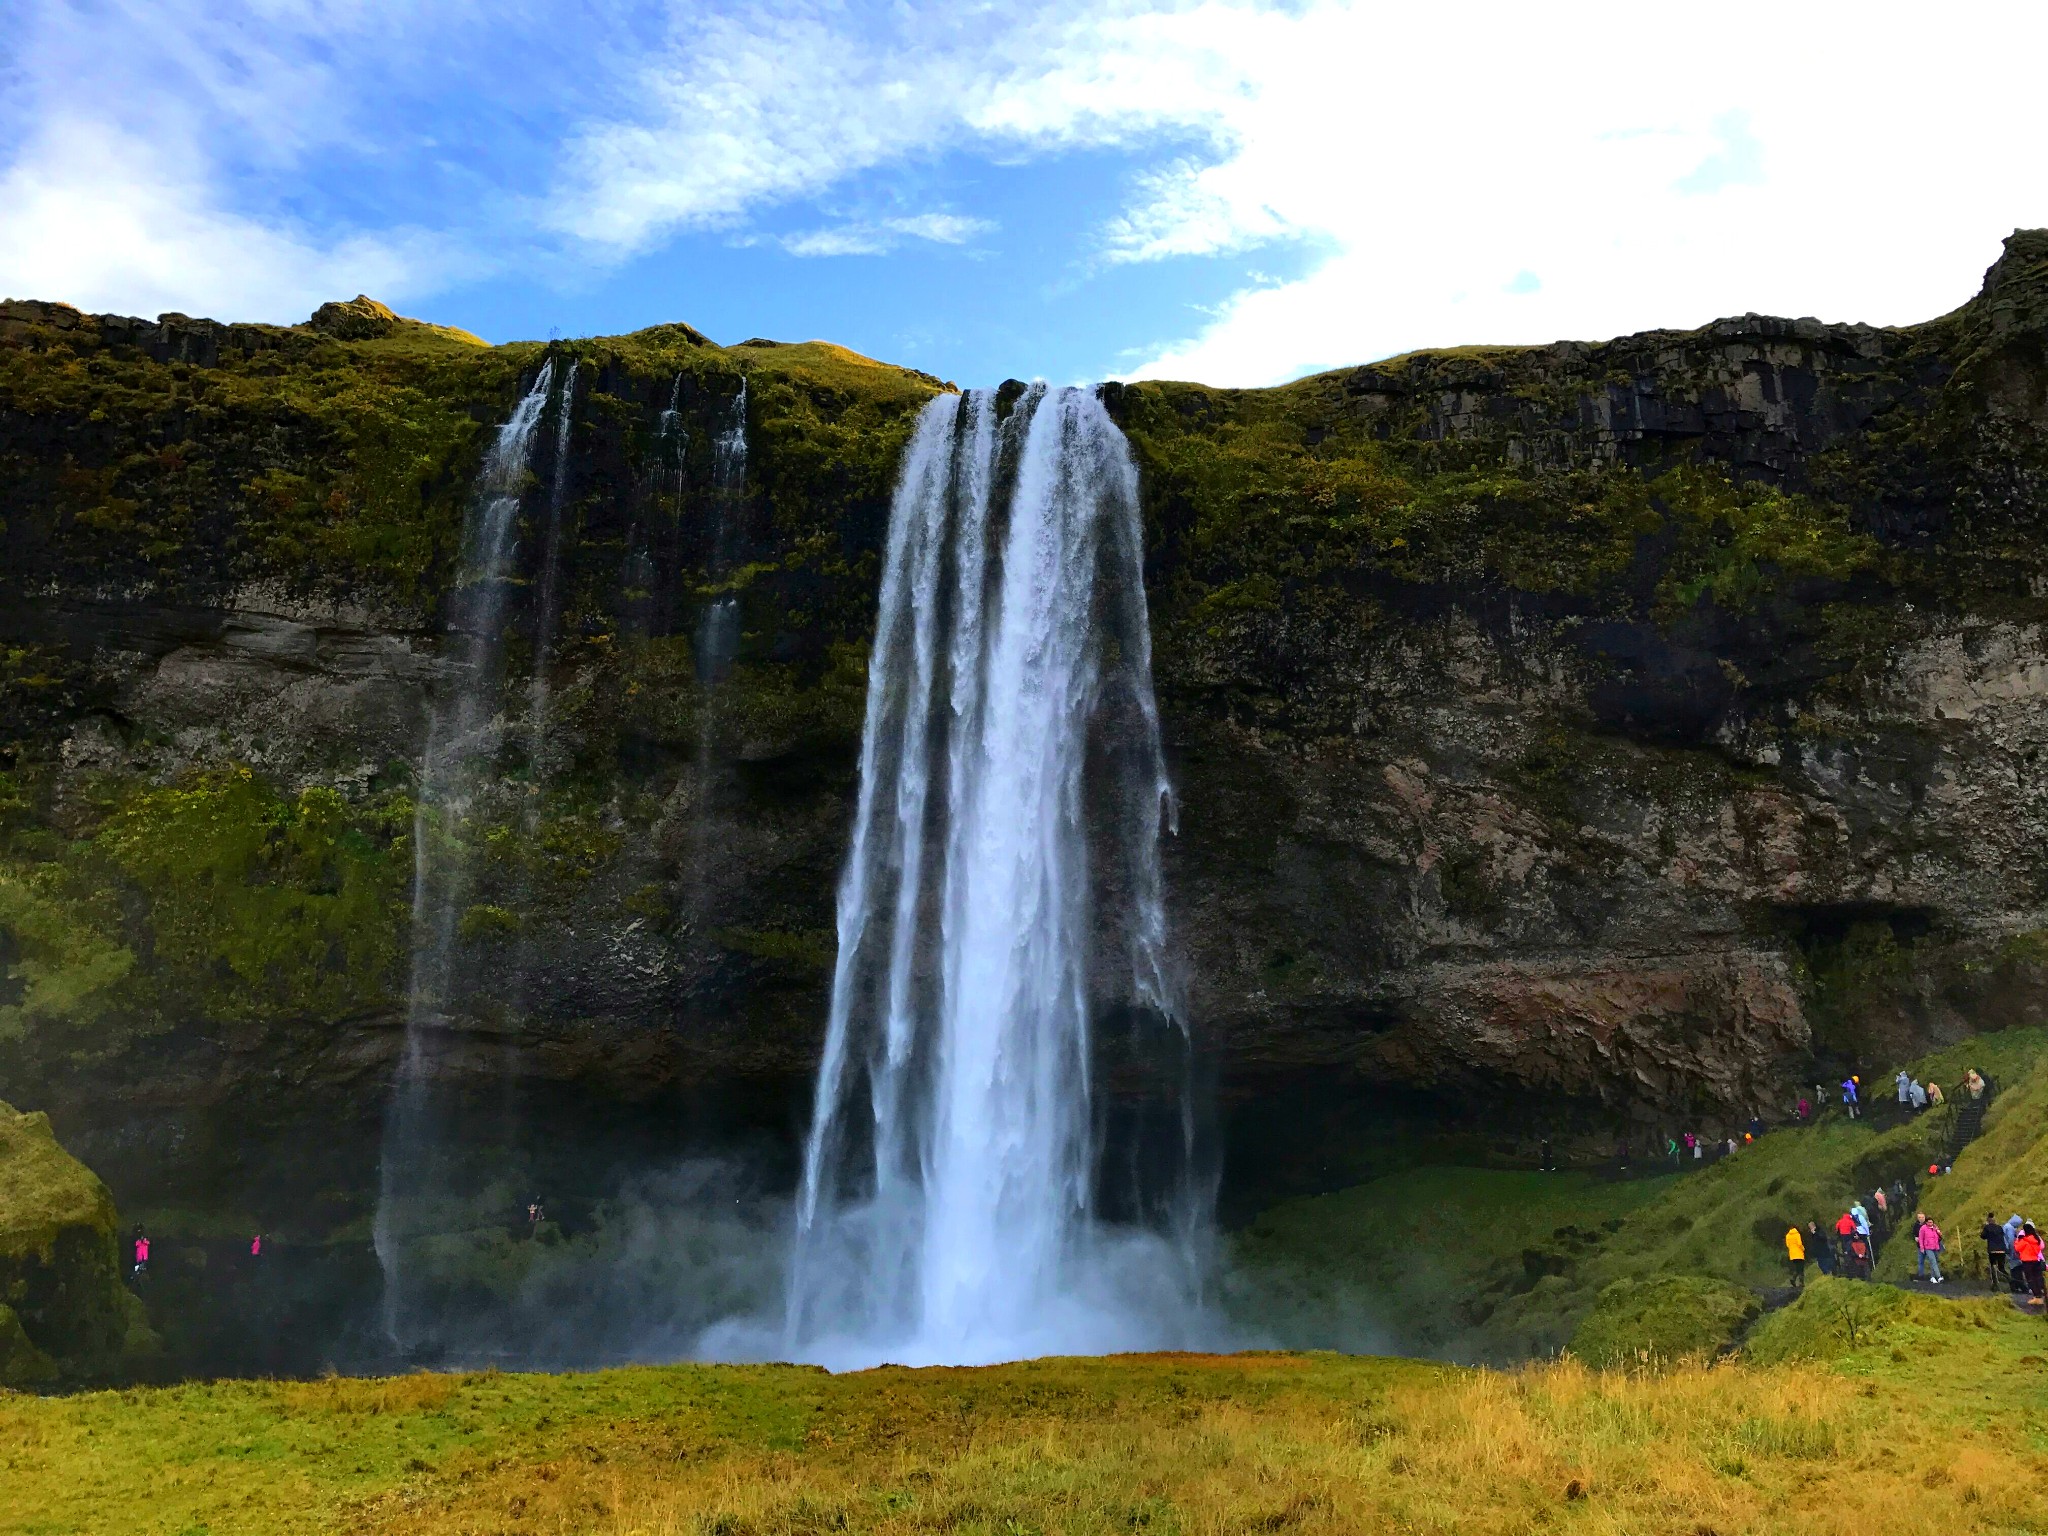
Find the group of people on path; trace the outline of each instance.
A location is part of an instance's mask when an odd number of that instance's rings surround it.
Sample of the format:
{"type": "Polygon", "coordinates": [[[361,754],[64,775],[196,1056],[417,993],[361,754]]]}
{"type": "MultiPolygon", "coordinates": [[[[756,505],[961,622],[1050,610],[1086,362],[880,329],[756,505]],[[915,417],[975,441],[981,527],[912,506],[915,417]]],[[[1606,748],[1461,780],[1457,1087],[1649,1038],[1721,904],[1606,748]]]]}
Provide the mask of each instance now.
{"type": "Polygon", "coordinates": [[[2048,1265],[2044,1265],[2044,1241],[2034,1225],[2015,1211],[2003,1224],[1998,1221],[1993,1211],[1987,1211],[1980,1235],[1986,1246],[1989,1281],[1994,1292],[2003,1286],[2015,1294],[2025,1294],[2031,1306],[2048,1306],[2048,1265]]]}
{"type": "MultiPolygon", "coordinates": [[[[1823,1274],[1839,1274],[1848,1278],[1870,1279],[1881,1244],[1889,1238],[1896,1212],[1905,1208],[1910,1197],[1902,1181],[1894,1181],[1889,1191],[1881,1186],[1873,1191],[1868,1207],[1859,1196],[1824,1232],[1817,1220],[1809,1220],[1803,1229],[1795,1222],[1789,1226],[1783,1239],[1792,1289],[1803,1289],[1806,1262],[1815,1262],[1823,1274]]],[[[1940,1234],[1923,1212],[1916,1212],[1913,1225],[1915,1242],[1925,1254],[1928,1230],[1933,1230],[1934,1253],[1939,1254],[1940,1234]]]]}
{"type": "MultiPolygon", "coordinates": [[[[1907,1195],[1902,1183],[1894,1182],[1889,1195],[1884,1188],[1874,1190],[1870,1207],[1858,1199],[1824,1233],[1817,1221],[1790,1225],[1783,1237],[1791,1289],[1803,1289],[1806,1262],[1813,1260],[1824,1274],[1871,1280],[1877,1255],[1888,1236],[1892,1209],[1903,1209],[1907,1195]]],[[[2030,1306],[2048,1305],[2043,1289],[2048,1286],[2048,1247],[2034,1225],[2015,1212],[2004,1224],[1988,1211],[1980,1235],[1986,1246],[1991,1290],[2004,1289],[2027,1296],[2030,1306]]],[[[1915,1277],[1937,1286],[1948,1282],[1940,1261],[1948,1242],[1938,1223],[1924,1211],[1917,1211],[1906,1227],[1915,1251],[1915,1277]]]]}

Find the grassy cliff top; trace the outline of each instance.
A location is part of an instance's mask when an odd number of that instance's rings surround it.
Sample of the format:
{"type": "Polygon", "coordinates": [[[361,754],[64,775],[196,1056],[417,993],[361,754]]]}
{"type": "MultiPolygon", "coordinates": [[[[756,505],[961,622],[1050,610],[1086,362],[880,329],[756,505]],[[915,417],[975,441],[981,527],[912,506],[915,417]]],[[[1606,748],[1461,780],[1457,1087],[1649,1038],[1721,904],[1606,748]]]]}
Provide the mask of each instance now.
{"type": "Polygon", "coordinates": [[[22,1114],[0,1101],[0,1260],[49,1259],[61,1231],[86,1226],[111,1242],[117,1220],[111,1196],[101,1180],[59,1146],[46,1113],[22,1114]]]}

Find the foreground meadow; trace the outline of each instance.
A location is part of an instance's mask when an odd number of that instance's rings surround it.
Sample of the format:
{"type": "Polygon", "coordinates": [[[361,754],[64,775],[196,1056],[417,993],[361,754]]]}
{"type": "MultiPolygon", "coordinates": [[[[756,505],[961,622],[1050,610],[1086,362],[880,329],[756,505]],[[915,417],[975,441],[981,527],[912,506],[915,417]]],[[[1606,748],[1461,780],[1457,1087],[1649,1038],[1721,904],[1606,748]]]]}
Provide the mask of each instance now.
{"type": "Polygon", "coordinates": [[[487,1532],[753,1536],[836,1531],[907,1533],[1486,1531],[1943,1533],[2048,1530],[2048,1326],[1997,1301],[1932,1299],[1831,1282],[1757,1331],[1754,1360],[1601,1374],[1568,1359],[1505,1373],[1335,1355],[1160,1356],[1046,1361],[983,1369],[881,1370],[835,1377],[809,1368],[675,1366],[562,1376],[470,1374],[304,1383],[236,1382],[49,1398],[0,1397],[0,1531],[51,1533],[487,1532]]]}

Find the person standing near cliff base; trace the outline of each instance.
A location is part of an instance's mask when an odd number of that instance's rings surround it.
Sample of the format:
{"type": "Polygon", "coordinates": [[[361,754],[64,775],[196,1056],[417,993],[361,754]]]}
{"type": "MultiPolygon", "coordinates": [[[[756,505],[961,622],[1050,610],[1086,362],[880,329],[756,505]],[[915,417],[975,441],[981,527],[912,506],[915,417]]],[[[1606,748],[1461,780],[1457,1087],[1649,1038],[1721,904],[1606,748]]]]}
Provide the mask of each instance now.
{"type": "Polygon", "coordinates": [[[1787,1228],[1784,1239],[1791,1286],[1795,1291],[1802,1290],[1806,1260],[1804,1237],[1795,1222],[1787,1228]]]}
{"type": "Polygon", "coordinates": [[[1942,1235],[1936,1223],[1921,1212],[1917,1218],[1915,1240],[1919,1253],[1917,1274],[1922,1278],[1929,1278],[1931,1268],[1931,1283],[1939,1285],[1944,1282],[1939,1260],[1939,1253],[1942,1246],[1942,1235]]]}
{"type": "Polygon", "coordinates": [[[1856,1119],[1859,1115],[1859,1095],[1860,1081],[1854,1074],[1842,1080],[1841,1086],[1843,1103],[1850,1119],[1856,1119]]]}
{"type": "Polygon", "coordinates": [[[142,1226],[138,1224],[134,1229],[132,1243],[133,1263],[131,1273],[132,1278],[140,1279],[147,1274],[150,1252],[150,1241],[142,1226]]]}
{"type": "Polygon", "coordinates": [[[2005,1228],[1996,1220],[1994,1212],[1987,1211],[1980,1235],[1985,1243],[1987,1251],[1987,1270],[1991,1289],[1996,1292],[2009,1286],[2008,1255],[2005,1228]]]}
{"type": "Polygon", "coordinates": [[[2024,1224],[2013,1251],[2019,1262],[2029,1298],[2029,1305],[2041,1307],[2044,1303],[2044,1245],[2033,1224],[2029,1222],[2024,1224]]]}

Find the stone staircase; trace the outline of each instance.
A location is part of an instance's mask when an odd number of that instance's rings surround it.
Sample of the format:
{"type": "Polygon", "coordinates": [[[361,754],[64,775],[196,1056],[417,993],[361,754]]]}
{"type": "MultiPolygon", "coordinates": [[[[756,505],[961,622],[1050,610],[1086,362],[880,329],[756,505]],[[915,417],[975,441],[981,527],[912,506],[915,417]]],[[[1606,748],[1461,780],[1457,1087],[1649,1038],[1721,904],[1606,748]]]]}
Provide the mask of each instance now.
{"type": "Polygon", "coordinates": [[[1958,1106],[1950,1140],[1949,1154],[1951,1158],[1976,1139],[1982,1130],[1986,1109],[1994,1091],[1988,1088],[1983,1096],[1976,1099],[1966,1099],[1958,1106]]]}

